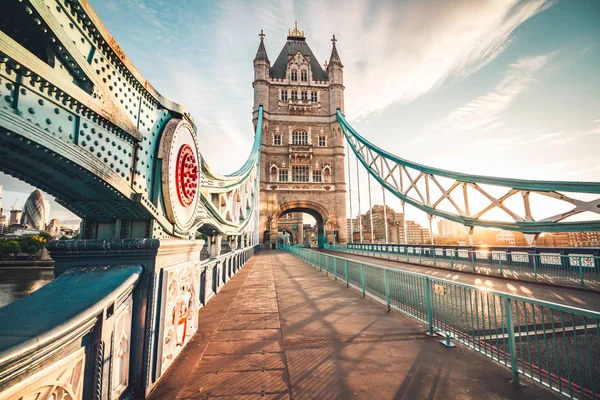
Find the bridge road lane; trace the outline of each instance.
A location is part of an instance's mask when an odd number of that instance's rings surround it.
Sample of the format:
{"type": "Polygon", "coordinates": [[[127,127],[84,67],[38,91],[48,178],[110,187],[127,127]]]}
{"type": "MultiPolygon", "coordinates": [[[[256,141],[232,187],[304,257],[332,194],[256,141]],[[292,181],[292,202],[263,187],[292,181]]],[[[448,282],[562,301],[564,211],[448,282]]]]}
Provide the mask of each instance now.
{"type": "Polygon", "coordinates": [[[346,288],[290,254],[279,251],[260,251],[251,261],[200,313],[200,326],[205,317],[211,322],[217,319],[211,305],[214,300],[223,316],[211,335],[202,332],[202,337],[209,337],[206,343],[196,340],[182,352],[152,395],[152,399],[242,399],[397,399],[521,399],[538,399],[559,398],[554,393],[532,384],[525,388],[514,387],[504,379],[510,376],[509,370],[462,346],[451,350],[439,344],[439,338],[426,337],[424,325],[400,313],[387,313],[384,307],[371,300],[362,298],[356,290],[346,288]],[[228,307],[220,297],[231,283],[239,289],[227,291],[228,307]]]}
{"type": "Polygon", "coordinates": [[[330,250],[310,249],[361,262],[423,274],[456,282],[485,288],[519,296],[580,308],[596,311],[600,311],[600,292],[587,291],[533,282],[514,280],[492,276],[463,272],[430,266],[421,266],[378,257],[365,256],[330,250]]]}

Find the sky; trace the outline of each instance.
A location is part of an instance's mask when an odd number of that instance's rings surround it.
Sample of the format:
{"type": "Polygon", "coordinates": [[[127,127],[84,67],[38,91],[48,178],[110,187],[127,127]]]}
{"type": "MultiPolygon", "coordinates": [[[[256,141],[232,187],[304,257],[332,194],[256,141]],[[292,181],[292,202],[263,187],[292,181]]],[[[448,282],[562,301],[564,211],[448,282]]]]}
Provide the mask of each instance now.
{"type": "MultiPolygon", "coordinates": [[[[403,158],[436,167],[470,173],[528,179],[600,181],[600,164],[597,156],[600,143],[600,0],[536,0],[376,1],[356,0],[334,1],[276,1],[90,0],[91,5],[135,66],[158,91],[187,108],[197,123],[201,153],[214,170],[225,173],[238,169],[252,146],[253,61],[259,41],[258,33],[264,29],[266,50],[272,63],[276,59],[295,20],[321,65],[330,56],[332,34],[336,34],[338,51],[344,65],[345,115],[357,131],[373,143],[403,158]]],[[[4,189],[5,207],[22,184],[0,174],[4,189]]],[[[407,219],[426,221],[418,210],[408,210],[407,219]]],[[[374,191],[373,204],[380,203],[380,191],[374,191]]],[[[387,196],[388,203],[399,210],[399,206],[387,196]]]]}

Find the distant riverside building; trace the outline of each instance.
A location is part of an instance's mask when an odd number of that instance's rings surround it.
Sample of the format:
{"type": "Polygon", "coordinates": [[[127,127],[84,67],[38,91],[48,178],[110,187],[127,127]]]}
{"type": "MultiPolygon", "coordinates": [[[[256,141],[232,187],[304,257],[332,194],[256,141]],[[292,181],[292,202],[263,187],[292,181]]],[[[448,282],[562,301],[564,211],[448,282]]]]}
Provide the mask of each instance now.
{"type": "Polygon", "coordinates": [[[6,234],[7,232],[7,217],[3,215],[0,215],[0,234],[6,234]]]}
{"type": "Polygon", "coordinates": [[[438,223],[438,234],[442,236],[453,237],[462,236],[466,234],[465,227],[461,224],[451,221],[445,219],[441,219],[438,223]]]}
{"type": "Polygon", "coordinates": [[[569,232],[568,234],[569,242],[570,246],[575,247],[600,247],[600,232],[596,231],[590,232],[569,232]]]}
{"type": "Polygon", "coordinates": [[[353,233],[359,231],[359,222],[358,218],[348,218],[347,221],[347,236],[349,241],[353,241],[353,233]]]}
{"type": "Polygon", "coordinates": [[[407,244],[431,244],[431,239],[429,229],[420,227],[421,225],[413,221],[405,221],[406,225],[407,239],[407,244]]]}
{"type": "Polygon", "coordinates": [[[496,235],[496,241],[497,241],[499,245],[511,246],[515,246],[516,241],[515,240],[515,234],[512,232],[502,231],[496,235]]]}
{"type": "Polygon", "coordinates": [[[11,210],[10,213],[9,225],[21,224],[20,223],[22,212],[22,210],[11,210]]]}
{"type": "Polygon", "coordinates": [[[50,221],[46,226],[46,232],[50,233],[53,237],[62,235],[61,234],[60,228],[60,222],[58,219],[54,218],[50,220],[50,221]]]}
{"type": "MultiPolygon", "coordinates": [[[[386,223],[385,219],[387,218],[387,239],[388,243],[405,243],[404,230],[404,215],[394,210],[388,206],[385,206],[385,213],[383,205],[375,205],[366,213],[361,215],[363,236],[363,242],[372,240],[366,238],[365,233],[371,234],[371,214],[373,221],[373,231],[374,241],[381,242],[385,242],[386,238],[386,223]]],[[[359,220],[357,218],[352,220],[355,233],[360,231],[359,220]]],[[[350,228],[348,219],[348,231],[350,228]]]]}
{"type": "Polygon", "coordinates": [[[21,217],[21,224],[35,230],[44,230],[49,217],[50,205],[48,201],[43,198],[41,191],[36,189],[30,195],[25,203],[21,217]]]}

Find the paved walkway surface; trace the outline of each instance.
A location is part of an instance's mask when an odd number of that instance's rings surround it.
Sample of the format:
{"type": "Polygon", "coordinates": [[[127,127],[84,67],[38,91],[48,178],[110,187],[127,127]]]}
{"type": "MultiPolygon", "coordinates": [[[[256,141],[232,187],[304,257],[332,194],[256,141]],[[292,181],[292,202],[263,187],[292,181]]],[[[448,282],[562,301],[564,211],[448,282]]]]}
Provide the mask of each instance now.
{"type": "Polygon", "coordinates": [[[433,276],[453,281],[525,297],[596,311],[600,311],[600,293],[591,291],[526,281],[464,272],[431,266],[422,266],[379,257],[365,256],[329,250],[310,249],[331,254],[341,257],[369,263],[433,276]]]}
{"type": "Polygon", "coordinates": [[[387,313],[382,305],[361,297],[358,291],[346,288],[289,254],[279,251],[261,251],[200,312],[200,330],[175,362],[152,394],[151,399],[411,399],[538,399],[559,398],[554,393],[533,384],[519,388],[508,383],[509,371],[465,347],[449,349],[439,343],[440,338],[426,337],[424,324],[399,313],[387,313]]]}

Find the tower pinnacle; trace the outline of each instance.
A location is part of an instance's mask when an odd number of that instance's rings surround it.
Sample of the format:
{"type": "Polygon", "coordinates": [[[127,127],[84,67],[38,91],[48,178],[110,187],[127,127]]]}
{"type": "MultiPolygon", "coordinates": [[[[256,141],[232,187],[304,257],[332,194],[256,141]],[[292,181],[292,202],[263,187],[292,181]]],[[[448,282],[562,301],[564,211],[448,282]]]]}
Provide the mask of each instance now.
{"type": "Polygon", "coordinates": [[[264,39],[265,35],[262,29],[261,30],[259,36],[260,37],[260,41],[258,49],[254,61],[260,60],[269,61],[264,43],[264,39]]]}

